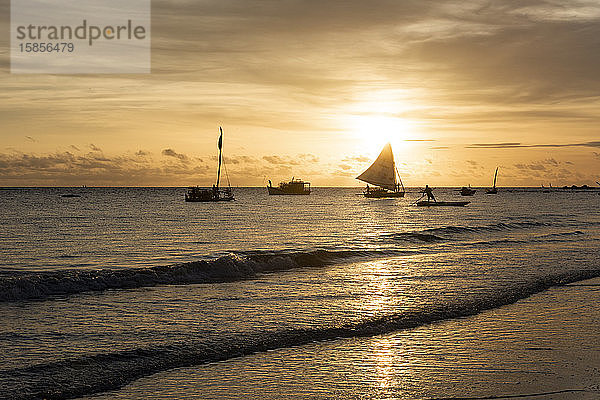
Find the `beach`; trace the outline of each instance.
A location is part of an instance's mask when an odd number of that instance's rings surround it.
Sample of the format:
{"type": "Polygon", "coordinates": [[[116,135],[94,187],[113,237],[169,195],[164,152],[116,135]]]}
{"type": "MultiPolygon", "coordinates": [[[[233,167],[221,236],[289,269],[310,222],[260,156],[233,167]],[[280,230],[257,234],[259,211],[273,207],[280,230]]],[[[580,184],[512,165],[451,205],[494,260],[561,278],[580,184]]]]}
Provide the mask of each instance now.
{"type": "Polygon", "coordinates": [[[217,399],[238,398],[275,399],[280,398],[335,399],[491,399],[524,398],[547,399],[597,399],[600,395],[600,312],[597,306],[600,301],[600,279],[592,279],[550,289],[509,305],[468,317],[440,322],[384,335],[340,340],[272,351],[203,366],[173,370],[142,379],[118,391],[88,398],[95,399],[192,398],[217,399]]]}

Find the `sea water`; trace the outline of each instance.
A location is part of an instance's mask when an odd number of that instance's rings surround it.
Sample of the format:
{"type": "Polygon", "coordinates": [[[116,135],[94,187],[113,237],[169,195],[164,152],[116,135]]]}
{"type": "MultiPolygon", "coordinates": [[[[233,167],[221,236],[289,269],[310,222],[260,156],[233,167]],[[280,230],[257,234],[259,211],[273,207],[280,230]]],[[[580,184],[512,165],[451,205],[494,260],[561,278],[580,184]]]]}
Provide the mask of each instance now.
{"type": "MultiPolygon", "coordinates": [[[[373,345],[400,333],[411,346],[399,343],[383,346],[382,356],[418,349],[422,332],[430,323],[466,318],[467,324],[484,310],[494,310],[550,288],[599,276],[600,198],[595,192],[556,191],[547,193],[534,189],[502,189],[498,195],[485,195],[481,189],[472,197],[462,198],[455,189],[436,189],[439,200],[470,200],[468,207],[413,207],[420,194],[409,190],[405,199],[365,199],[357,188],[315,188],[311,196],[268,196],[264,188],[236,188],[234,203],[184,203],[182,188],[34,188],[1,190],[0,285],[0,398],[70,398],[97,394],[182,369],[222,365],[255,371],[281,361],[281,351],[292,351],[284,370],[292,376],[317,375],[319,386],[303,395],[319,397],[344,387],[343,395],[387,397],[399,391],[379,387],[380,380],[360,368],[340,382],[344,369],[333,361],[342,353],[346,359],[363,359],[374,351],[373,345]],[[324,345],[341,350],[323,352],[323,359],[315,355],[315,347],[324,345]],[[66,199],[63,194],[80,194],[66,199]]],[[[229,382],[216,367],[211,380],[197,379],[181,393],[196,393],[199,398],[247,398],[254,383],[229,382]]],[[[420,391],[435,383],[439,376],[420,383],[420,391]]],[[[152,380],[156,390],[167,381],[152,380]]],[[[387,367],[399,369],[399,360],[387,367]]],[[[149,397],[142,389],[138,398],[149,397]]]]}

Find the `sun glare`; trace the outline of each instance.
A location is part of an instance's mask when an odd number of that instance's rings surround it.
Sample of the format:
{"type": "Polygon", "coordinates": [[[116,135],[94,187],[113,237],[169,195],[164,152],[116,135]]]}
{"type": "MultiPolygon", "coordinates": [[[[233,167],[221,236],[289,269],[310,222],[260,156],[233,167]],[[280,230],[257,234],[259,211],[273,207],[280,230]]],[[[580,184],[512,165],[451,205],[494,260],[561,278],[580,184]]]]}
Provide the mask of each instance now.
{"type": "Polygon", "coordinates": [[[401,118],[375,114],[370,115],[353,115],[348,118],[348,129],[355,138],[357,142],[357,146],[361,152],[366,153],[372,156],[376,155],[387,142],[391,143],[395,151],[399,150],[406,145],[406,139],[410,139],[414,134],[411,121],[401,118]]]}

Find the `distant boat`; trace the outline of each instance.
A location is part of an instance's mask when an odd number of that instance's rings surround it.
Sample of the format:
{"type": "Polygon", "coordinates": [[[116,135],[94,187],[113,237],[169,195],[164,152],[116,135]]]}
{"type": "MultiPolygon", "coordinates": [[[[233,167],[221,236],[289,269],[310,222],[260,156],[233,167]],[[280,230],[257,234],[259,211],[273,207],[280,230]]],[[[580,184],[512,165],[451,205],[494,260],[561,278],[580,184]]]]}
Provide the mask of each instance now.
{"type": "Polygon", "coordinates": [[[268,191],[269,195],[309,195],[311,192],[310,183],[297,179],[292,178],[291,182],[281,182],[278,187],[273,187],[270,179],[269,182],[269,186],[267,186],[268,191]]]}
{"type": "Polygon", "coordinates": [[[424,206],[428,207],[435,206],[456,206],[461,207],[471,203],[468,201],[434,201],[422,200],[424,201],[419,201],[415,204],[418,206],[424,206]]]}
{"type": "Polygon", "coordinates": [[[460,194],[463,196],[472,196],[476,193],[476,189],[472,189],[469,185],[469,187],[462,187],[460,191],[460,194]]]}
{"type": "Polygon", "coordinates": [[[185,202],[210,202],[229,201],[234,200],[234,198],[227,173],[226,174],[228,183],[228,187],[224,189],[219,188],[220,181],[221,165],[224,164],[222,156],[223,138],[223,132],[220,126],[220,134],[218,142],[219,155],[218,162],[218,170],[216,184],[211,189],[201,188],[197,186],[188,188],[188,191],[185,195],[185,202]]]}
{"type": "Polygon", "coordinates": [[[495,173],[493,183],[493,187],[487,190],[486,189],[486,194],[497,194],[498,192],[496,186],[497,177],[498,173],[498,168],[497,166],[495,173]]]}
{"type": "Polygon", "coordinates": [[[387,143],[384,147],[379,155],[372,165],[355,179],[377,186],[371,189],[368,185],[363,193],[366,198],[389,198],[404,197],[405,190],[401,179],[396,168],[393,154],[391,144],[387,143]]]}

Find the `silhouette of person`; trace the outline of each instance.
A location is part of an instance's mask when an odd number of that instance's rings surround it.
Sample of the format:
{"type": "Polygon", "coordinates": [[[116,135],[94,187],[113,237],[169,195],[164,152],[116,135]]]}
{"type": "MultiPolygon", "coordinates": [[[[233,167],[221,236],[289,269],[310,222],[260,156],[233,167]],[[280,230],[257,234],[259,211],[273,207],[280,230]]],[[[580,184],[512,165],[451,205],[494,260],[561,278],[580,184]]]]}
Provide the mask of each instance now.
{"type": "Polygon", "coordinates": [[[424,195],[427,195],[427,200],[433,200],[435,203],[436,201],[436,200],[432,192],[433,188],[432,190],[427,184],[423,192],[424,195]]]}

